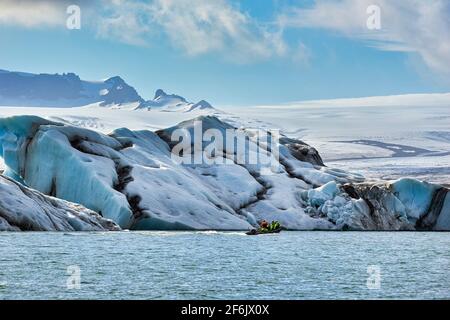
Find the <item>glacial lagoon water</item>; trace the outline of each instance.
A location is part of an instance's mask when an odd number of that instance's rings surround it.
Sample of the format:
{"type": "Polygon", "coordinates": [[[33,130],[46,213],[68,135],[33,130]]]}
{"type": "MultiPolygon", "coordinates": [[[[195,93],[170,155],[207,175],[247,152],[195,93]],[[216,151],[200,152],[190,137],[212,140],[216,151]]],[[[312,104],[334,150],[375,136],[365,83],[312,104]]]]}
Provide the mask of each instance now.
{"type": "Polygon", "coordinates": [[[450,233],[370,232],[285,232],[278,235],[246,236],[238,232],[134,232],[88,233],[0,233],[0,299],[390,299],[450,299],[450,233]]]}

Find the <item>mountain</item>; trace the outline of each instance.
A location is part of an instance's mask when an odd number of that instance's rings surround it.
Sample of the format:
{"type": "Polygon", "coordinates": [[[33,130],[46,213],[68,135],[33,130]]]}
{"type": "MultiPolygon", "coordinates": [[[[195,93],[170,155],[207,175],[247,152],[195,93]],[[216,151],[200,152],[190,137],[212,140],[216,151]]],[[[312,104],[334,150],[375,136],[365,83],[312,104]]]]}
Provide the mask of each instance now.
{"type": "Polygon", "coordinates": [[[187,101],[184,97],[174,94],[167,94],[163,89],[159,89],[155,91],[154,100],[149,100],[137,107],[136,109],[140,109],[153,108],[163,111],[170,112],[187,112],[203,110],[212,111],[218,111],[211,104],[204,100],[194,103],[187,101]]]}
{"type": "Polygon", "coordinates": [[[73,73],[57,74],[37,74],[0,70],[0,106],[27,107],[44,107],[67,108],[96,104],[118,108],[124,106],[136,109],[149,109],[156,108],[162,111],[187,112],[202,110],[218,111],[204,100],[195,103],[189,102],[184,98],[178,95],[165,93],[162,89],[158,89],[155,94],[154,99],[145,101],[131,85],[127,84],[120,76],[115,76],[103,81],[84,81],[77,75],[73,73]]]}
{"type": "Polygon", "coordinates": [[[207,110],[214,109],[211,105],[211,104],[204,100],[202,100],[198,102],[189,107],[187,111],[202,110],[207,110]]]}
{"type": "Polygon", "coordinates": [[[116,76],[103,81],[89,81],[81,80],[79,76],[73,73],[59,74],[37,74],[0,70],[0,106],[51,107],[74,107],[97,103],[103,106],[114,105],[120,105],[132,103],[141,104],[144,100],[133,87],[129,85],[120,77],[116,76]]]}

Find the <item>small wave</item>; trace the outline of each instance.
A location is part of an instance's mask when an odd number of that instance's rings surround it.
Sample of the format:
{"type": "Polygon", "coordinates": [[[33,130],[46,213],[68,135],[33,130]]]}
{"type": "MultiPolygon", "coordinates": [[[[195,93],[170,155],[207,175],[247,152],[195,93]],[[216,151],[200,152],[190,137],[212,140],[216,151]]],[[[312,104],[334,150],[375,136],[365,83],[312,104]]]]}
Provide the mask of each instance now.
{"type": "Polygon", "coordinates": [[[214,236],[220,235],[223,236],[234,236],[238,235],[241,236],[246,234],[243,230],[242,232],[236,231],[232,232],[228,231],[222,231],[208,230],[206,231],[132,231],[133,235],[134,234],[157,237],[183,236],[201,235],[214,236]]]}
{"type": "Polygon", "coordinates": [[[132,231],[129,233],[140,235],[150,236],[157,237],[163,237],[176,236],[180,236],[188,234],[193,234],[193,232],[177,231],[132,231]]]}
{"type": "Polygon", "coordinates": [[[212,235],[219,234],[219,232],[218,231],[210,230],[208,231],[198,231],[194,233],[199,234],[205,234],[210,235],[208,234],[212,235]]]}
{"type": "Polygon", "coordinates": [[[93,232],[64,232],[63,235],[66,236],[84,236],[88,235],[103,236],[108,235],[106,236],[117,235],[130,234],[146,236],[161,237],[177,236],[196,235],[213,235],[236,236],[236,235],[241,236],[245,235],[245,231],[217,231],[213,230],[201,231],[149,231],[141,230],[137,231],[131,230],[122,230],[118,232],[105,231],[93,232]]]}
{"type": "Polygon", "coordinates": [[[213,235],[217,235],[234,236],[238,235],[240,236],[245,235],[245,232],[231,231],[218,231],[210,230],[208,231],[198,231],[194,233],[198,234],[213,235]]]}

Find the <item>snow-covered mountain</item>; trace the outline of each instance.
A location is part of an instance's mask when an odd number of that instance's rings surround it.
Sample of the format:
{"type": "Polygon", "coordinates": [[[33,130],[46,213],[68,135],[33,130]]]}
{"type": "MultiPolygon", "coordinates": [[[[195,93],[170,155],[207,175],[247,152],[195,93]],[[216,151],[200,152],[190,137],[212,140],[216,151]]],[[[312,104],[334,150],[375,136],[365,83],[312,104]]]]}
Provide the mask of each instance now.
{"type": "Polygon", "coordinates": [[[37,74],[0,70],[0,106],[27,107],[42,107],[63,108],[76,107],[94,104],[116,108],[146,109],[157,108],[163,111],[186,112],[206,110],[211,111],[216,111],[205,99],[195,103],[189,102],[179,95],[167,94],[159,88],[156,92],[154,99],[146,101],[141,97],[135,89],[118,76],[112,77],[103,81],[89,81],[81,80],[79,76],[73,73],[61,74],[37,74]]]}
{"type": "Polygon", "coordinates": [[[5,106],[48,107],[73,107],[86,105],[95,103],[99,103],[104,106],[109,105],[120,105],[134,103],[138,105],[144,102],[144,99],[138,94],[134,88],[129,85],[121,78],[117,76],[99,82],[81,80],[75,73],[60,74],[37,74],[0,70],[0,105],[5,106]]]}
{"type": "Polygon", "coordinates": [[[216,108],[213,108],[211,104],[204,100],[195,103],[187,101],[184,97],[174,94],[168,94],[161,89],[157,89],[155,93],[153,100],[149,100],[144,103],[140,104],[136,109],[156,108],[162,111],[171,112],[186,112],[199,111],[204,110],[217,112],[216,108]]]}
{"type": "Polygon", "coordinates": [[[202,116],[159,131],[118,129],[108,135],[87,129],[47,120],[34,116],[18,116],[0,119],[0,153],[8,167],[5,174],[45,194],[81,204],[114,221],[123,228],[142,229],[188,229],[245,230],[255,226],[259,219],[278,220],[285,227],[296,230],[450,230],[450,191],[444,187],[411,179],[402,179],[392,182],[368,182],[360,175],[324,166],[321,157],[314,148],[297,139],[282,137],[276,144],[280,156],[275,157],[275,149],[263,149],[261,141],[245,128],[237,128],[213,116],[202,116]],[[205,149],[212,145],[217,151],[210,157],[218,162],[208,163],[204,161],[183,164],[176,160],[195,157],[196,145],[179,158],[173,156],[176,145],[171,138],[175,130],[188,134],[199,132],[204,134],[211,128],[220,133],[230,129],[247,147],[242,154],[234,145],[215,139],[210,143],[201,142],[205,149]],[[255,154],[263,155],[272,161],[250,164],[239,160],[255,154]]]}

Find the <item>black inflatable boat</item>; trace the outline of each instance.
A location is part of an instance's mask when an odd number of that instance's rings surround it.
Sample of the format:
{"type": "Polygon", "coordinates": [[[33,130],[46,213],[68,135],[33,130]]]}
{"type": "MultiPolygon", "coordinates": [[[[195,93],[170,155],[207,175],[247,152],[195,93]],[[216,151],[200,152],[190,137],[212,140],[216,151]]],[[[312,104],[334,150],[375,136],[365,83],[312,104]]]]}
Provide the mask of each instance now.
{"type": "Polygon", "coordinates": [[[246,235],[260,235],[267,234],[280,233],[282,229],[281,227],[273,230],[261,230],[253,229],[247,232],[246,231],[246,235]]]}

